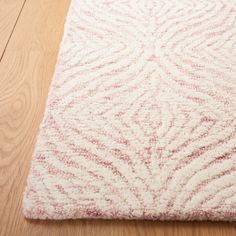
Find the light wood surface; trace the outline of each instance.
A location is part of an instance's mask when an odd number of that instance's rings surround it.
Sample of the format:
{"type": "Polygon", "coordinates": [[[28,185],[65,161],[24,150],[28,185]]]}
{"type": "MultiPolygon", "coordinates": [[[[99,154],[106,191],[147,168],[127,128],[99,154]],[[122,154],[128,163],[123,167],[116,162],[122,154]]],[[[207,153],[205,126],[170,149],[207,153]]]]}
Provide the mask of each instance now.
{"type": "Polygon", "coordinates": [[[0,62],[5,49],[11,37],[12,32],[13,32],[16,25],[17,21],[24,6],[25,0],[0,0],[0,62]]]}
{"type": "Polygon", "coordinates": [[[1,15],[0,29],[7,27],[4,31],[4,37],[0,34],[0,57],[3,53],[2,46],[9,40],[0,65],[0,236],[32,236],[37,235],[41,236],[68,235],[94,235],[98,236],[102,235],[107,236],[130,235],[187,236],[232,236],[236,235],[236,223],[210,222],[170,222],[136,221],[87,220],[49,221],[32,221],[24,219],[21,208],[22,200],[22,194],[26,181],[39,124],[42,118],[49,86],[53,73],[60,41],[62,36],[65,17],[69,6],[70,0],[26,0],[26,4],[22,5],[23,1],[17,0],[0,0],[0,4],[1,14],[4,6],[8,5],[13,7],[14,15],[8,7],[10,17],[6,12],[7,24],[1,15]],[[7,33],[13,30],[12,34],[7,33]],[[21,11],[19,6],[23,6],[21,11]],[[18,8],[18,17],[16,13],[18,8]]]}

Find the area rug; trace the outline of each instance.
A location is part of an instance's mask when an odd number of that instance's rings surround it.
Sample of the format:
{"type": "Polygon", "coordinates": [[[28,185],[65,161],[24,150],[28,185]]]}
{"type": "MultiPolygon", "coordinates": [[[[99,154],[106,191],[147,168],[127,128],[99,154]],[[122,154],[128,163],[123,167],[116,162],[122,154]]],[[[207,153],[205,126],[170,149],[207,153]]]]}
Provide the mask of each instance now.
{"type": "Polygon", "coordinates": [[[40,127],[23,201],[23,209],[25,217],[37,219],[99,218],[178,220],[217,220],[232,221],[236,220],[236,2],[231,0],[72,0],[65,25],[65,29],[43,119],[40,127]]]}

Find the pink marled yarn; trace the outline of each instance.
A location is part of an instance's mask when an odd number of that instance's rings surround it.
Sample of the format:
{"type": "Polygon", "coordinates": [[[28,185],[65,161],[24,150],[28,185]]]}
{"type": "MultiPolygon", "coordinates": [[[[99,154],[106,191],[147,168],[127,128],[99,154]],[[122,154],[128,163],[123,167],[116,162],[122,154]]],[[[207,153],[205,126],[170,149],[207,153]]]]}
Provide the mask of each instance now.
{"type": "Polygon", "coordinates": [[[26,218],[43,219],[93,218],[159,219],[164,220],[236,220],[236,3],[231,0],[115,0],[72,0],[65,26],[65,31],[60,50],[46,109],[38,137],[23,202],[24,212],[26,218]]]}

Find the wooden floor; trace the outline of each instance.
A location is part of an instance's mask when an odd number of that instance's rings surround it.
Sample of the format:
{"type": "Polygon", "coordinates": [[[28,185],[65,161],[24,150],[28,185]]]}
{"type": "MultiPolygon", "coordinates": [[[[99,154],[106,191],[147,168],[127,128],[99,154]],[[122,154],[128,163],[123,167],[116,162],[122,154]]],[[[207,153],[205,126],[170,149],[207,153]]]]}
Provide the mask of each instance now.
{"type": "Polygon", "coordinates": [[[46,99],[56,60],[59,44],[62,36],[64,23],[70,0],[0,0],[0,115],[0,236],[11,236],[20,235],[27,236],[80,235],[102,235],[106,236],[125,235],[192,236],[198,236],[202,235],[211,236],[236,236],[236,224],[231,223],[191,222],[161,222],[139,221],[71,220],[58,222],[54,221],[31,221],[24,219],[21,208],[22,196],[29,168],[37,131],[44,109],[46,99]]]}

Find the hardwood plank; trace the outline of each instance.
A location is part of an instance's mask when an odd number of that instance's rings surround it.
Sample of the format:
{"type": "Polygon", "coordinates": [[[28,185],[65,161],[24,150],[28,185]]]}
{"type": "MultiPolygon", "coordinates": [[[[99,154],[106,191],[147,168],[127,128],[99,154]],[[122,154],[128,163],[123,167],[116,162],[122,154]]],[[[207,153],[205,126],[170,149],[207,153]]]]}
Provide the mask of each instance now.
{"type": "Polygon", "coordinates": [[[65,19],[70,2],[70,0],[60,0],[56,2],[47,0],[41,0],[37,1],[33,0],[28,0],[22,14],[21,20],[19,20],[19,25],[15,30],[11,40],[11,44],[9,46],[7,50],[12,51],[21,50],[28,51],[37,50],[45,52],[55,52],[55,58],[56,56],[63,32],[64,24],[65,19]]]}
{"type": "Polygon", "coordinates": [[[25,0],[0,0],[0,33],[1,31],[0,38],[0,58],[2,57],[4,50],[5,49],[10,37],[15,26],[20,13],[23,7],[25,0]]]}
{"type": "Polygon", "coordinates": [[[23,217],[21,209],[22,194],[24,189],[36,138],[37,130],[43,114],[46,99],[56,60],[59,44],[62,36],[64,19],[69,5],[70,0],[61,0],[57,1],[45,0],[28,0],[13,34],[0,67],[0,174],[0,235],[15,236],[21,235],[28,236],[41,235],[45,236],[58,235],[103,235],[107,236],[134,235],[187,236],[198,236],[202,235],[211,236],[229,236],[236,235],[236,225],[231,223],[215,222],[170,222],[102,220],[70,220],[58,222],[54,221],[37,221],[27,220],[23,217]]]}

